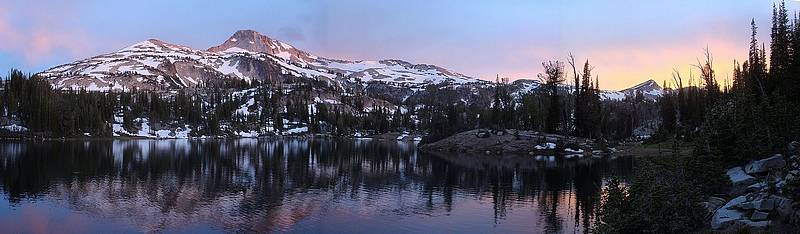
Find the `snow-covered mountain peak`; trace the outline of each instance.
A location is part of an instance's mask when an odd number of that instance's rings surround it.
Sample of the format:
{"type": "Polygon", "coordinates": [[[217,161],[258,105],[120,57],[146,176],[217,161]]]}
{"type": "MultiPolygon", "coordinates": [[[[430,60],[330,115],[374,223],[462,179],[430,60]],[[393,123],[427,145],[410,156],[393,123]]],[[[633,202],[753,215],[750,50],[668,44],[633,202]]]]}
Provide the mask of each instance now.
{"type": "Polygon", "coordinates": [[[648,98],[656,98],[663,95],[663,90],[661,86],[654,80],[651,79],[644,82],[627,89],[619,91],[628,95],[636,95],[636,93],[640,93],[648,98]]]}
{"type": "Polygon", "coordinates": [[[627,89],[636,90],[657,90],[661,89],[657,82],[651,79],[646,81],[627,89]]]}
{"type": "Polygon", "coordinates": [[[236,32],[227,40],[220,45],[209,48],[208,51],[218,53],[238,53],[242,52],[265,53],[291,61],[299,61],[309,63],[316,61],[317,57],[298,49],[287,43],[277,40],[271,38],[252,30],[240,30],[236,32]]]}
{"type": "Polygon", "coordinates": [[[154,52],[183,51],[194,51],[194,49],[186,46],[168,43],[158,39],[152,38],[144,41],[133,44],[118,51],[119,52],[141,52],[143,51],[154,52]]]}

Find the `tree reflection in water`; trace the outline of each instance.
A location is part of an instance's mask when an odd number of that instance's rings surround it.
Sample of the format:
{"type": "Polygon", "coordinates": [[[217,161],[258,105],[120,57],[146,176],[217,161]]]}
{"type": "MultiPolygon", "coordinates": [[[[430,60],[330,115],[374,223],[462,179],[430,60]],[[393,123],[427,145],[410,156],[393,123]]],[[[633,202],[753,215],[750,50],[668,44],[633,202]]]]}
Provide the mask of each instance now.
{"type": "MultiPolygon", "coordinates": [[[[625,176],[630,173],[631,159],[566,161],[556,160],[537,161],[529,157],[510,157],[447,155],[428,155],[417,152],[414,144],[363,140],[297,139],[269,140],[243,139],[239,140],[118,140],[19,142],[0,142],[0,183],[4,199],[11,205],[47,201],[74,212],[86,213],[93,217],[110,217],[141,231],[173,230],[198,223],[230,231],[354,232],[369,230],[383,230],[399,232],[584,232],[590,227],[604,179],[614,175],[625,176]]],[[[12,208],[0,207],[0,213],[14,213],[12,208]]]]}

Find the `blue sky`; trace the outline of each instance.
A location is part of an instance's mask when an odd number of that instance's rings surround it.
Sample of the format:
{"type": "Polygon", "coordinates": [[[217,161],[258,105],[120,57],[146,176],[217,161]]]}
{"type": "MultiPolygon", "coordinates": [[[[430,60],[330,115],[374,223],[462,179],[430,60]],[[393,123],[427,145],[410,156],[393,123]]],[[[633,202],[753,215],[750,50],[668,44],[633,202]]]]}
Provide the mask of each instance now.
{"type": "MultiPolygon", "coordinates": [[[[602,87],[608,89],[621,89],[648,79],[663,80],[670,79],[673,67],[687,73],[707,45],[713,52],[721,80],[728,75],[733,59],[744,59],[749,38],[749,21],[755,17],[760,27],[760,40],[767,42],[772,2],[761,0],[714,1],[419,1],[316,1],[306,0],[284,1],[158,1],[152,0],[128,1],[77,0],[73,1],[5,0],[0,3],[0,69],[19,68],[29,72],[37,72],[53,66],[98,54],[111,52],[149,38],[155,38],[200,49],[204,49],[222,42],[238,29],[253,29],[271,37],[285,41],[311,53],[325,57],[359,60],[393,58],[438,65],[469,75],[492,80],[497,75],[514,78],[534,78],[541,70],[541,61],[564,58],[571,52],[580,60],[589,59],[594,65],[602,87]]],[[[790,0],[787,5],[791,12],[800,8],[800,3],[790,0]]]]}

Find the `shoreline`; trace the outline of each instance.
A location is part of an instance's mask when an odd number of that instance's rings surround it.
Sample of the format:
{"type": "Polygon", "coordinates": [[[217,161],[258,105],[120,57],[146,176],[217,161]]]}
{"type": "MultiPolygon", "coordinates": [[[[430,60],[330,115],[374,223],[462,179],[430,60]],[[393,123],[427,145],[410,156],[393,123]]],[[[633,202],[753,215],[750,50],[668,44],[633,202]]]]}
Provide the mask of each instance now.
{"type": "Polygon", "coordinates": [[[90,136],[74,137],[52,137],[22,136],[18,137],[12,136],[0,136],[0,140],[27,141],[71,141],[104,140],[201,140],[205,139],[220,140],[256,139],[279,139],[283,138],[290,139],[308,139],[317,138],[321,139],[326,138],[344,139],[369,140],[379,140],[384,141],[393,140],[403,142],[420,142],[414,140],[404,139],[399,139],[385,136],[394,134],[399,135],[403,135],[403,133],[385,133],[383,134],[363,136],[343,135],[321,134],[304,134],[282,135],[269,135],[253,137],[233,136],[206,136],[179,138],[163,138],[153,137],[131,136],[110,136],[94,137],[90,136]]]}

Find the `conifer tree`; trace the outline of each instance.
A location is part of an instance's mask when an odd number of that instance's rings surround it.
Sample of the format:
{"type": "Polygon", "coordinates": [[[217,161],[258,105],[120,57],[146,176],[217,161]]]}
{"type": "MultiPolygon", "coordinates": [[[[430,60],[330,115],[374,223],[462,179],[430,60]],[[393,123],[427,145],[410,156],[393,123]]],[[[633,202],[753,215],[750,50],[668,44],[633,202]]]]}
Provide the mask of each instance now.
{"type": "Polygon", "coordinates": [[[562,62],[557,61],[542,62],[545,72],[544,74],[539,74],[539,79],[544,83],[544,87],[548,93],[548,97],[550,101],[545,129],[548,133],[556,133],[559,131],[561,122],[561,103],[558,92],[559,85],[564,82],[564,67],[562,62]]]}
{"type": "Polygon", "coordinates": [[[773,3],[773,12],[770,51],[769,76],[765,85],[766,93],[771,94],[786,77],[790,66],[790,31],[787,11],[784,2],[782,2],[776,7],[773,3]]]}

